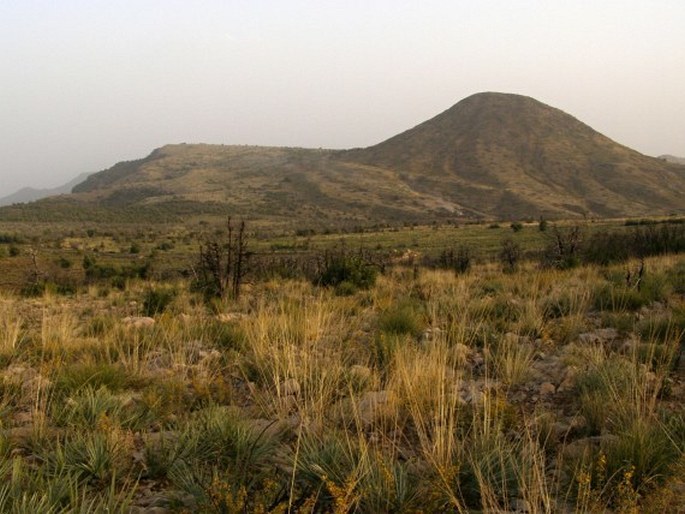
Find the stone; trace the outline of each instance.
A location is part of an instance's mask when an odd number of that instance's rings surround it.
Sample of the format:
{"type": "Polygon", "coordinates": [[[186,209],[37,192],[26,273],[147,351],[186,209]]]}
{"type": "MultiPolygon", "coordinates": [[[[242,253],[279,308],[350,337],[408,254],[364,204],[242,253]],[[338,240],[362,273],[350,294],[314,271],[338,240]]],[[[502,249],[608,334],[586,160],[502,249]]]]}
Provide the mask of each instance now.
{"type": "Polygon", "coordinates": [[[155,320],[151,317],[137,316],[128,316],[122,319],[122,323],[126,326],[138,329],[143,328],[147,328],[151,327],[155,324],[155,320]]]}
{"type": "Polygon", "coordinates": [[[244,313],[236,312],[230,312],[228,313],[221,313],[216,316],[216,318],[219,322],[226,323],[230,323],[242,320],[247,317],[244,313]]]}
{"type": "Polygon", "coordinates": [[[684,377],[685,377],[685,350],[681,350],[678,360],[676,368],[676,372],[679,376],[684,377]]]}
{"type": "Polygon", "coordinates": [[[199,359],[204,362],[217,360],[221,358],[221,353],[215,349],[209,350],[200,350],[198,353],[199,359]]]}
{"type": "Polygon", "coordinates": [[[297,399],[295,395],[285,395],[280,398],[280,406],[284,411],[289,413],[297,410],[297,399]]]}
{"type": "Polygon", "coordinates": [[[572,390],[575,386],[576,382],[577,369],[573,367],[568,367],[563,379],[557,389],[559,393],[572,390]]]}
{"type": "Polygon", "coordinates": [[[573,417],[570,421],[570,427],[575,430],[580,430],[584,429],[587,425],[587,421],[585,417],[581,415],[578,415],[573,417]]]}
{"type": "Polygon", "coordinates": [[[549,396],[554,395],[556,391],[556,387],[551,383],[549,382],[545,382],[540,385],[538,392],[540,396],[549,396]]]}
{"type": "Polygon", "coordinates": [[[29,424],[33,422],[33,412],[22,411],[17,413],[13,416],[13,420],[16,425],[24,425],[29,424]]]}
{"type": "Polygon", "coordinates": [[[452,351],[457,361],[464,361],[469,357],[471,353],[471,349],[466,345],[462,343],[457,343],[452,346],[452,351]]]}
{"type": "Polygon", "coordinates": [[[280,384],[280,391],[282,395],[287,396],[296,396],[300,394],[301,388],[300,384],[297,380],[293,378],[289,378],[284,381],[280,384]]]}
{"type": "Polygon", "coordinates": [[[352,365],[349,371],[350,377],[354,380],[360,383],[366,383],[371,379],[372,373],[371,369],[366,366],[360,365],[352,365]]]}
{"type": "Polygon", "coordinates": [[[360,419],[365,426],[367,426],[371,424],[388,410],[390,403],[390,395],[388,391],[383,390],[381,391],[370,391],[364,394],[359,402],[358,406],[360,419]]]}
{"type": "Polygon", "coordinates": [[[527,514],[533,512],[530,503],[524,499],[516,498],[511,502],[511,506],[512,512],[519,514],[527,514]]]}
{"type": "Polygon", "coordinates": [[[588,344],[609,342],[614,340],[618,338],[618,333],[616,329],[612,328],[602,328],[594,331],[580,334],[578,338],[581,343],[588,344]]]}
{"type": "Polygon", "coordinates": [[[561,422],[557,421],[552,424],[550,428],[550,433],[554,440],[557,441],[565,439],[570,432],[571,428],[568,424],[561,422]]]}

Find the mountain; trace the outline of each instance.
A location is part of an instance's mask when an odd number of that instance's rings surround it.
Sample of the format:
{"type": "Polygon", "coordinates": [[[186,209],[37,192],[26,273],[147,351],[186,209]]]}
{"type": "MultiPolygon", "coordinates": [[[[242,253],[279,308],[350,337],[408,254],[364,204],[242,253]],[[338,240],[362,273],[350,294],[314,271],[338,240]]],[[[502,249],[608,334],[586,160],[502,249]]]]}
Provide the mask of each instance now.
{"type": "Polygon", "coordinates": [[[191,144],[166,145],[140,160],[123,162],[89,177],[73,189],[73,194],[0,209],[0,219],[98,220],[117,221],[176,221],[208,216],[231,214],[259,222],[314,227],[461,218],[480,219],[505,218],[639,216],[685,212],[685,166],[646,156],[618,144],[564,112],[525,96],[497,93],[482,93],[466,98],[434,118],[372,147],[342,151],[268,147],[191,144]]]}
{"type": "Polygon", "coordinates": [[[372,147],[348,152],[346,158],[384,169],[392,169],[401,172],[406,183],[420,191],[441,192],[443,198],[477,214],[504,218],[539,213],[551,216],[606,216],[643,215],[683,210],[685,194],[685,169],[639,153],[616,143],[566,113],[525,96],[496,93],[480,93],[467,98],[430,120],[372,147]]]}
{"type": "Polygon", "coordinates": [[[666,154],[667,155],[663,155],[659,156],[659,159],[665,160],[669,162],[678,164],[685,165],[685,158],[666,154]]]}
{"type": "Polygon", "coordinates": [[[19,203],[30,202],[52,196],[71,193],[73,187],[85,180],[91,174],[87,173],[83,173],[78,176],[64,185],[53,188],[38,189],[30,187],[25,187],[12,194],[0,198],[0,206],[4,206],[19,203]]]}

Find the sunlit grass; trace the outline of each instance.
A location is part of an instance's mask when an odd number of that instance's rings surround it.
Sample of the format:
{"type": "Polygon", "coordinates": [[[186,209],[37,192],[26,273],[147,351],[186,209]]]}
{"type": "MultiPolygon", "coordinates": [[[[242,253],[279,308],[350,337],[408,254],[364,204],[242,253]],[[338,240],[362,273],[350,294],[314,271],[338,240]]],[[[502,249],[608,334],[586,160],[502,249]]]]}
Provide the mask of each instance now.
{"type": "Polygon", "coordinates": [[[496,264],[477,264],[466,274],[398,266],[386,270],[371,289],[344,296],[304,281],[279,279],[249,284],[241,298],[206,304],[183,282],[128,280],[123,289],[100,283],[67,297],[50,292],[32,299],[5,293],[0,298],[0,477],[0,510],[11,512],[122,512],[145,501],[150,488],[159,507],[181,511],[368,512],[497,512],[525,507],[533,513],[623,511],[676,505],[685,441],[678,361],[685,327],[682,299],[675,286],[683,258],[670,257],[648,259],[645,291],[624,284],[624,266],[547,270],[525,262],[516,273],[502,274],[496,264]],[[175,290],[162,309],[143,311],[151,290],[175,290]],[[155,322],[136,328],[123,318],[152,313],[155,322]]]}

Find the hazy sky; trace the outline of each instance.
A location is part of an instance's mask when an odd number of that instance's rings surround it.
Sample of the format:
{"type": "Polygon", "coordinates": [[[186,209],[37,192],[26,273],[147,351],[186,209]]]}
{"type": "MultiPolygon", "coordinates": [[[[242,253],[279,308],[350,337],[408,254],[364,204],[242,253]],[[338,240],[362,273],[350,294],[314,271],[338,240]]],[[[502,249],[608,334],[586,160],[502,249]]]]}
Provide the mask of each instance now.
{"type": "Polygon", "coordinates": [[[185,0],[0,0],[0,197],[26,185],[48,187],[59,185],[86,171],[99,171],[119,161],[142,157],[166,143],[195,142],[341,148],[372,145],[438,114],[466,96],[483,90],[525,94],[566,111],[619,142],[651,155],[669,153],[685,156],[685,2],[681,0],[498,0],[354,0],[185,0]]]}

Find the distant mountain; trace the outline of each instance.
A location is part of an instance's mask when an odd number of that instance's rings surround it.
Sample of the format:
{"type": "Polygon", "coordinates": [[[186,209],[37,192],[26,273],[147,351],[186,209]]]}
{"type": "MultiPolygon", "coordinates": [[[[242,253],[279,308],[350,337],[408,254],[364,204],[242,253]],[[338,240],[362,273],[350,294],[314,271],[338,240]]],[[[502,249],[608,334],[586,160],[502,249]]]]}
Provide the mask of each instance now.
{"type": "Polygon", "coordinates": [[[669,162],[678,164],[685,165],[685,158],[666,154],[667,155],[663,155],[659,156],[659,159],[661,159],[665,160],[669,162]]]}
{"type": "Polygon", "coordinates": [[[73,194],[0,209],[0,219],[77,219],[121,221],[183,221],[201,217],[230,214],[258,222],[311,227],[410,221],[425,222],[438,219],[548,218],[639,216],[685,212],[685,166],[646,156],[618,144],[569,115],[528,97],[501,93],[480,93],[465,99],[430,120],[374,146],[343,151],[245,146],[167,144],[140,160],[124,162],[92,175],[73,189],[73,194]]]}
{"type": "Polygon", "coordinates": [[[71,193],[73,187],[86,180],[90,173],[83,173],[78,176],[64,185],[53,188],[39,189],[29,187],[25,187],[19,190],[14,193],[4,197],[0,197],[0,206],[5,206],[20,203],[30,202],[52,196],[71,193]]]}
{"type": "Polygon", "coordinates": [[[345,158],[381,168],[399,171],[407,184],[420,191],[432,191],[472,212],[486,216],[503,217],[530,216],[537,213],[553,216],[608,216],[641,215],[682,211],[685,207],[685,169],[639,153],[616,143],[566,113],[525,96],[496,93],[480,93],[467,98],[430,120],[373,147],[348,152],[345,158]]]}

